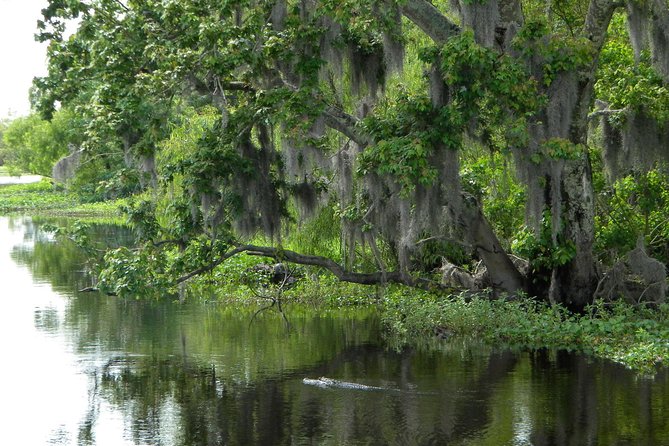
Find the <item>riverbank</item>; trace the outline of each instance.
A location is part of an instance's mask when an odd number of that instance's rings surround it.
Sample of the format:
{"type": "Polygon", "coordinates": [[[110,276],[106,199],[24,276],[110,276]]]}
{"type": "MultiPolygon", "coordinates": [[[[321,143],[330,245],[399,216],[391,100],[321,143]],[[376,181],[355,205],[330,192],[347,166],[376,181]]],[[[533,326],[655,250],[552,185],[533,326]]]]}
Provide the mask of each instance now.
{"type": "MultiPolygon", "coordinates": [[[[654,308],[630,305],[623,302],[595,302],[581,314],[576,314],[559,305],[553,305],[528,298],[512,300],[490,300],[484,295],[434,293],[393,285],[382,288],[340,282],[331,275],[318,274],[317,270],[308,269],[301,272],[307,279],[300,280],[296,286],[283,292],[281,296],[283,307],[289,309],[291,304],[305,304],[323,309],[329,309],[360,306],[374,306],[378,309],[389,344],[400,351],[403,347],[434,346],[440,343],[461,339],[477,340],[494,347],[527,350],[553,349],[579,352],[597,358],[611,360],[646,376],[652,376],[662,367],[669,366],[669,303],[654,308]]],[[[212,277],[199,279],[203,283],[213,279],[227,277],[223,286],[217,286],[215,293],[204,291],[207,287],[195,285],[196,294],[214,296],[221,301],[237,304],[245,302],[253,304],[268,303],[267,298],[260,298],[257,290],[250,290],[245,280],[237,280],[249,266],[242,261],[221,266],[212,277]]]]}
{"type": "MultiPolygon", "coordinates": [[[[4,182],[0,181],[0,214],[21,214],[81,217],[105,217],[118,216],[118,208],[122,201],[85,202],[78,195],[69,193],[62,188],[55,187],[49,180],[41,178],[37,181],[21,183],[4,182]]],[[[22,178],[37,177],[39,176],[22,176],[22,178]]],[[[1,177],[0,178],[18,178],[16,177],[1,177]]]]}
{"type": "MultiPolygon", "coordinates": [[[[398,349],[408,345],[417,346],[461,338],[477,339],[494,346],[530,349],[554,348],[582,352],[596,357],[609,359],[646,375],[652,375],[658,367],[669,365],[669,304],[663,304],[656,308],[637,307],[622,303],[596,302],[582,314],[574,314],[559,306],[552,306],[529,299],[509,301],[433,293],[398,286],[374,287],[343,283],[315,268],[302,268],[299,272],[301,278],[295,286],[282,292],[281,298],[283,305],[304,304],[324,310],[340,309],[346,307],[375,306],[381,315],[388,341],[398,349]]],[[[23,214],[120,220],[118,208],[122,201],[85,203],[77,196],[54,188],[47,180],[31,184],[0,186],[0,214],[23,214]]],[[[268,304],[274,296],[268,288],[249,289],[249,270],[262,259],[238,255],[204,276],[189,281],[189,298],[227,303],[268,304]]]]}
{"type": "Polygon", "coordinates": [[[37,175],[32,175],[10,176],[0,171],[0,186],[11,185],[28,184],[35,183],[41,181],[44,177],[37,175]]]}
{"type": "Polygon", "coordinates": [[[43,177],[39,175],[26,174],[16,175],[12,172],[5,166],[0,166],[0,186],[5,185],[22,184],[26,184],[33,183],[41,181],[43,177]]]}
{"type": "Polygon", "coordinates": [[[659,368],[669,366],[669,304],[663,304],[655,308],[630,305],[620,301],[614,303],[598,301],[587,307],[582,314],[575,314],[563,307],[526,298],[510,301],[488,299],[483,296],[474,298],[462,295],[444,297],[428,293],[395,289],[385,297],[382,310],[382,320],[395,344],[402,345],[420,340],[427,341],[437,338],[476,338],[491,345],[535,350],[544,348],[561,349],[580,352],[619,363],[644,375],[653,376],[659,368]]]}

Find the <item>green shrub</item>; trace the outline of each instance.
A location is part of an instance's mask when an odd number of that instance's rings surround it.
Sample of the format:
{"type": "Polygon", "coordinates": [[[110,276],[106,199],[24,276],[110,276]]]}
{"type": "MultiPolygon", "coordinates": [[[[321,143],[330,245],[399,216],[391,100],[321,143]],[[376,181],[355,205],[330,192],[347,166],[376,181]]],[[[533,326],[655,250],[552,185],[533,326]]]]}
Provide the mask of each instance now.
{"type": "Polygon", "coordinates": [[[496,346],[502,345],[535,349],[546,347],[575,350],[616,361],[640,372],[652,374],[658,364],[668,364],[669,358],[669,306],[665,304],[656,309],[630,306],[621,302],[613,305],[598,301],[586,309],[583,314],[575,314],[558,305],[554,306],[528,299],[510,301],[502,300],[491,300],[484,296],[459,295],[446,297],[427,293],[407,292],[398,288],[390,291],[383,300],[382,319],[392,343],[396,345],[410,344],[437,337],[475,338],[496,346]]]}
{"type": "Polygon", "coordinates": [[[664,169],[657,168],[647,172],[629,175],[617,181],[602,194],[602,203],[596,217],[596,235],[597,251],[601,253],[601,258],[608,263],[612,262],[634,248],[639,237],[643,237],[649,254],[665,263],[669,262],[669,176],[664,169]]]}

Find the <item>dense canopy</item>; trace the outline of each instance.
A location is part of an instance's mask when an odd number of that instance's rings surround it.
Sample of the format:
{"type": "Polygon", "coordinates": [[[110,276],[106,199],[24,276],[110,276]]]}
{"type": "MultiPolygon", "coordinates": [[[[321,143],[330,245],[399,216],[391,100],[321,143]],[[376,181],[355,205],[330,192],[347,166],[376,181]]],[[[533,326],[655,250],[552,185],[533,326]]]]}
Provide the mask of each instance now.
{"type": "Polygon", "coordinates": [[[522,292],[580,308],[596,296],[662,300],[666,291],[665,266],[646,253],[667,261],[669,186],[664,165],[669,159],[669,3],[665,0],[459,0],[335,0],[51,0],[39,25],[39,39],[49,42],[49,75],[34,82],[33,105],[48,120],[57,109],[68,110],[86,124],[76,149],[83,159],[77,175],[80,183],[103,181],[107,194],[148,191],[126,211],[147,242],[141,251],[118,250],[110,253],[102,284],[119,293],[130,288],[129,265],[143,265],[137,280],[170,288],[211,270],[237,253],[250,252],[283,261],[325,267],[342,280],[368,284],[393,282],[426,288],[462,286],[512,294],[522,292]],[[78,28],[69,38],[63,38],[64,27],[74,18],[78,28]],[[300,234],[310,229],[318,234],[308,243],[300,242],[300,234]],[[438,266],[444,277],[434,277],[438,266]]]}

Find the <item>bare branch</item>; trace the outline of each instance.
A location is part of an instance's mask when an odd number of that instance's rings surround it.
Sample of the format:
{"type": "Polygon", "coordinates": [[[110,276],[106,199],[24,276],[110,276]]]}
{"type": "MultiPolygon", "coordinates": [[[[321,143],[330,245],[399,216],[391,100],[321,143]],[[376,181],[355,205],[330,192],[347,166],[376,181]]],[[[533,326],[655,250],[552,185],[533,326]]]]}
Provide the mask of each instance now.
{"type": "Polygon", "coordinates": [[[240,246],[226,253],[218,259],[208,265],[204,266],[193,271],[181,277],[176,280],[176,284],[179,284],[188,280],[198,275],[211,271],[226,260],[240,253],[249,250],[244,246],[240,246]]]}
{"type": "Polygon", "coordinates": [[[226,82],[220,82],[219,80],[218,85],[224,90],[237,91],[254,92],[257,90],[247,83],[234,81],[226,82]]]}
{"type": "Polygon", "coordinates": [[[119,0],[114,0],[117,4],[123,8],[126,12],[129,12],[131,10],[128,7],[119,0]]]}
{"type": "Polygon", "coordinates": [[[174,240],[170,239],[171,240],[162,240],[157,242],[153,242],[152,245],[157,248],[167,245],[172,245],[181,246],[185,245],[183,240],[175,239],[174,240]]]}
{"type": "MultiPolygon", "coordinates": [[[[323,267],[333,273],[339,280],[343,281],[368,285],[382,283],[384,275],[380,272],[370,273],[357,273],[346,271],[341,265],[326,257],[301,254],[293,251],[274,248],[251,245],[246,245],[246,251],[252,255],[258,255],[304,265],[323,267]]],[[[408,284],[402,277],[399,271],[386,273],[386,281],[391,282],[408,284]]]]}
{"type": "Polygon", "coordinates": [[[584,36],[591,40],[597,53],[601,50],[605,40],[607,30],[613,14],[619,3],[611,0],[591,0],[589,6],[584,26],[584,36]]]}

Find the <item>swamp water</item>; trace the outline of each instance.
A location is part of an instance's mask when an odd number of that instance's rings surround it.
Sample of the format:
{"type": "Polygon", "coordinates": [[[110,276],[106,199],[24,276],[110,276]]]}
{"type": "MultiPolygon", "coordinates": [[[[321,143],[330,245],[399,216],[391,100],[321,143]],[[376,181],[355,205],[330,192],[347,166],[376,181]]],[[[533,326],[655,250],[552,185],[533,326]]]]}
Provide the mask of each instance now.
{"type": "MultiPolygon", "coordinates": [[[[267,313],[249,325],[253,310],[230,309],[217,304],[126,301],[75,290],[90,285],[83,258],[72,245],[53,242],[31,219],[0,217],[0,275],[3,306],[0,316],[2,359],[0,367],[0,445],[517,445],[669,445],[669,375],[664,371],[653,379],[640,378],[617,365],[563,352],[514,352],[447,342],[436,349],[395,351],[385,348],[378,319],[371,310],[362,309],[323,313],[287,306],[293,330],[287,332],[279,315],[267,313]],[[304,385],[303,379],[323,376],[389,389],[368,391],[304,385]]],[[[110,226],[96,226],[95,236],[114,240],[123,238],[123,230],[110,226]]]]}

